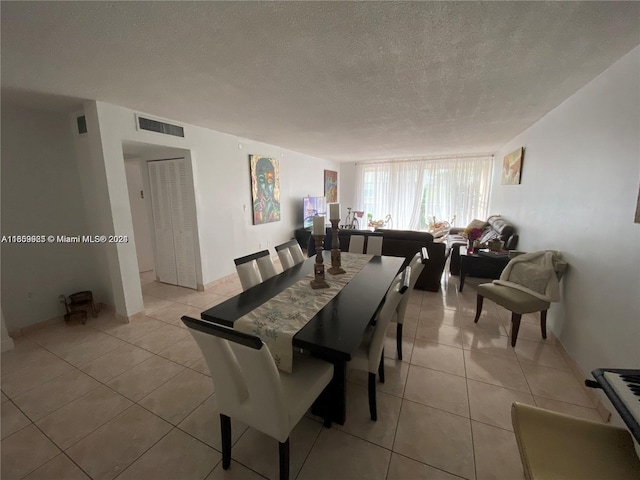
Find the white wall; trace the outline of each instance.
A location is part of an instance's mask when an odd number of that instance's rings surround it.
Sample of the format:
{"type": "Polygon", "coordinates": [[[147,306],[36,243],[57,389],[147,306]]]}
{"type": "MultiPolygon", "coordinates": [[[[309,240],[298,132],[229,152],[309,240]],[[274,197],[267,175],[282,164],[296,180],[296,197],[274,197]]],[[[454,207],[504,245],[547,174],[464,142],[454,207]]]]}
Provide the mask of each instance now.
{"type": "MultiPolygon", "coordinates": [[[[76,235],[89,234],[79,174],[67,115],[30,110],[2,105],[2,235],[76,235]]],[[[64,314],[64,306],[59,303],[59,294],[67,295],[82,290],[93,290],[96,301],[102,301],[109,296],[109,286],[102,282],[98,273],[99,263],[95,247],[88,244],[58,244],[54,243],[26,244],[2,243],[2,308],[8,330],[14,330],[64,314]]]]}
{"type": "Polygon", "coordinates": [[[358,204],[355,193],[356,173],[356,163],[352,162],[348,163],[341,163],[338,178],[339,197],[342,207],[342,217],[346,218],[346,207],[351,207],[355,210],[359,210],[362,209],[362,205],[358,204]]]}
{"type": "MultiPolygon", "coordinates": [[[[201,278],[204,285],[235,272],[233,258],[251,253],[261,248],[273,247],[293,237],[293,230],[302,225],[302,197],[306,195],[323,195],[323,169],[338,170],[338,164],[269,145],[185,124],[185,134],[183,138],[136,130],[133,110],[99,102],[87,102],[84,110],[95,109],[97,113],[96,125],[99,125],[101,149],[108,176],[108,186],[115,235],[132,234],[131,215],[129,209],[123,209],[122,201],[128,201],[122,149],[123,142],[138,142],[188,150],[190,163],[193,172],[202,269],[201,278]],[[248,154],[257,154],[277,158],[280,162],[280,182],[281,222],[253,226],[248,154]]],[[[139,311],[138,292],[127,287],[139,282],[135,259],[135,245],[122,243],[117,249],[119,272],[124,288],[122,292],[114,291],[116,307],[121,314],[131,315],[139,311]],[[121,301],[116,300],[119,295],[125,298],[121,301]]],[[[92,120],[87,116],[88,126],[92,120]]]]}
{"type": "MultiPolygon", "coordinates": [[[[146,167],[147,164],[136,158],[136,160],[126,160],[125,165],[126,177],[134,231],[138,268],[140,272],[152,271],[154,269],[153,246],[151,230],[149,224],[150,212],[148,211],[146,198],[141,197],[140,192],[145,192],[141,168],[146,167]]],[[[145,196],[147,197],[151,194],[147,189],[145,196]]]]}
{"type": "Polygon", "coordinates": [[[0,337],[1,341],[0,346],[0,351],[3,352],[13,349],[15,345],[14,344],[13,339],[9,336],[5,321],[4,314],[0,307],[0,337]]]}
{"type": "Polygon", "coordinates": [[[570,267],[563,281],[563,300],[550,309],[550,327],[587,376],[596,367],[640,368],[640,225],[633,222],[640,180],[640,47],[637,47],[589,84],[497,152],[492,199],[490,211],[503,214],[518,226],[520,237],[519,249],[528,251],[555,249],[562,251],[570,267]],[[521,186],[500,185],[500,172],[503,156],[521,146],[525,147],[521,186]]]}

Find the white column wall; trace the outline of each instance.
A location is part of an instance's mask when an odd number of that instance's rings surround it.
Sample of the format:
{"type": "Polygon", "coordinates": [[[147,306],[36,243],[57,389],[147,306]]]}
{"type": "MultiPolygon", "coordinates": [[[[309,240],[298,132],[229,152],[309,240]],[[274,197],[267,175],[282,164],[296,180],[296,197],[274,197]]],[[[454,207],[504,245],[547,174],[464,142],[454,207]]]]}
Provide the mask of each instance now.
{"type": "MultiPolygon", "coordinates": [[[[68,115],[2,105],[2,235],[90,235],[89,220],[82,192],[82,184],[74,150],[68,115]]],[[[67,243],[22,244],[2,243],[2,309],[9,332],[62,315],[66,312],[58,297],[61,294],[68,295],[81,290],[92,290],[97,301],[108,301],[111,289],[100,274],[98,247],[89,244],[67,243]]]]}
{"type": "Polygon", "coordinates": [[[356,163],[350,162],[352,163],[341,163],[338,179],[339,197],[342,203],[344,212],[341,217],[346,218],[346,207],[351,207],[355,210],[361,209],[362,205],[358,204],[355,193],[356,171],[356,163]]]}
{"type": "MultiPolygon", "coordinates": [[[[293,237],[293,230],[302,225],[302,197],[323,195],[323,169],[338,170],[337,163],[304,155],[277,147],[185,124],[185,138],[136,130],[134,110],[99,102],[86,102],[85,111],[95,107],[100,134],[100,146],[94,145],[95,154],[101,147],[106,169],[114,233],[120,235],[133,235],[122,151],[122,142],[139,142],[187,150],[194,179],[199,247],[202,266],[199,276],[205,285],[234,272],[233,258],[251,253],[261,248],[272,247],[293,237]],[[248,154],[257,154],[280,159],[280,180],[281,222],[252,226],[252,207],[248,154]]],[[[110,259],[111,272],[115,283],[119,277],[124,289],[114,288],[115,303],[119,313],[130,315],[142,310],[134,243],[118,245],[115,250],[117,261],[110,259]]],[[[166,120],[172,124],[181,122],[166,120]]]]}
{"type": "Polygon", "coordinates": [[[8,351],[14,348],[14,343],[12,338],[8,335],[8,331],[6,325],[3,312],[0,308],[0,322],[1,320],[0,329],[0,339],[1,337],[0,351],[3,352],[8,351]]]}
{"type": "Polygon", "coordinates": [[[640,47],[637,47],[598,77],[497,152],[490,212],[502,214],[517,225],[520,236],[519,250],[531,251],[553,249],[561,250],[570,266],[562,282],[563,301],[552,305],[549,315],[550,328],[586,375],[596,367],[640,368],[640,224],[634,223],[640,176],[640,47]],[[503,156],[521,146],[525,148],[521,186],[507,186],[499,184],[503,156]]]}

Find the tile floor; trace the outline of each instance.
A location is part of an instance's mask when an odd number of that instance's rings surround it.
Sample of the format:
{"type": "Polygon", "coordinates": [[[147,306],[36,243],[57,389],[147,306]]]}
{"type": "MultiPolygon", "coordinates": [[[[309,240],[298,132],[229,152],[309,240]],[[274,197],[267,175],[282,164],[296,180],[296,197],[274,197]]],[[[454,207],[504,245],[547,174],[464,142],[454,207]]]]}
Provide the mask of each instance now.
{"type": "MultiPolygon", "coordinates": [[[[193,316],[241,291],[237,280],[203,292],[160,284],[149,274],[142,275],[146,317],[124,325],[107,313],[85,324],[51,325],[15,339],[16,348],[2,354],[1,455],[1,479],[197,480],[277,478],[277,441],[233,421],[232,468],[225,472],[221,465],[221,445],[215,392],[199,349],[179,320],[181,314],[193,316]]],[[[326,429],[312,415],[303,418],[291,435],[291,479],[519,479],[523,476],[510,418],[510,403],[519,401],[596,420],[600,419],[585,391],[549,338],[542,342],[535,316],[524,317],[516,349],[509,347],[509,312],[487,301],[480,322],[474,325],[475,295],[473,278],[461,294],[456,291],[458,278],[445,279],[441,293],[413,291],[404,329],[404,362],[395,358],[395,324],[390,325],[385,353],[386,384],[378,384],[378,422],[369,421],[365,373],[353,371],[349,374],[347,424],[326,429]]]]}

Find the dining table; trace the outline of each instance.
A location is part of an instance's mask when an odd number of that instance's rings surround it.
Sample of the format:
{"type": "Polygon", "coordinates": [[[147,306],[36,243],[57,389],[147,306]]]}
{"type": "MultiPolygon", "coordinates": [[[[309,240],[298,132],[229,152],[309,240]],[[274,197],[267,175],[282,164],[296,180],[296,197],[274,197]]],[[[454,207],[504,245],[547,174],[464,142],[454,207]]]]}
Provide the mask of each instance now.
{"type": "MultiPolygon", "coordinates": [[[[319,413],[324,408],[329,408],[330,417],[333,422],[343,425],[346,418],[346,381],[347,363],[362,341],[366,329],[374,321],[376,314],[382,305],[387,291],[393,280],[402,268],[405,258],[388,256],[368,256],[369,258],[359,271],[342,287],[338,293],[311,318],[292,338],[292,347],[332,363],[334,367],[333,378],[326,392],[328,405],[318,407],[313,411],[319,413]]],[[[266,280],[217,305],[202,312],[201,319],[231,327],[238,321],[281,293],[306,278],[313,279],[315,255],[273,277],[266,280]]],[[[330,250],[324,250],[323,255],[324,265],[331,264],[330,250]]],[[[332,274],[325,273],[327,280],[331,281],[332,274]]],[[[342,253],[343,258],[351,254],[342,253]]]]}

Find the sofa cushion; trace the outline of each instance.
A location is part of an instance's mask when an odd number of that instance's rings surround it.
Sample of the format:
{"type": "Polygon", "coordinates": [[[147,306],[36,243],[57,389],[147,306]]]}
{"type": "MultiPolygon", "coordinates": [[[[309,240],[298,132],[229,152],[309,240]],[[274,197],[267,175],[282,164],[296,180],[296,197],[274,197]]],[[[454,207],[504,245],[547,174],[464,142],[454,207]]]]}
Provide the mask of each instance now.
{"type": "Polygon", "coordinates": [[[515,232],[515,227],[511,224],[507,222],[499,215],[489,217],[488,222],[492,229],[496,231],[499,235],[501,240],[505,241],[509,239],[515,232]]]}
{"type": "Polygon", "coordinates": [[[468,225],[465,230],[469,230],[473,228],[478,228],[482,230],[488,225],[487,221],[477,219],[473,219],[468,225]]]}
{"type": "Polygon", "coordinates": [[[414,255],[421,250],[422,247],[426,247],[429,257],[422,272],[416,281],[415,288],[425,290],[434,291],[438,291],[440,287],[440,282],[446,259],[445,252],[445,243],[433,243],[433,237],[430,233],[426,232],[407,230],[377,229],[376,232],[383,232],[383,241],[382,254],[386,255],[404,257],[405,261],[403,267],[409,264],[414,255]]]}
{"type": "Polygon", "coordinates": [[[490,227],[488,227],[488,228],[484,230],[482,235],[480,239],[480,243],[485,244],[494,239],[496,239],[499,237],[499,233],[490,227]]]}

